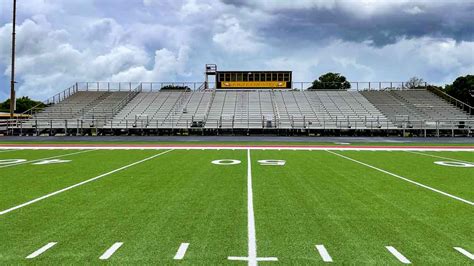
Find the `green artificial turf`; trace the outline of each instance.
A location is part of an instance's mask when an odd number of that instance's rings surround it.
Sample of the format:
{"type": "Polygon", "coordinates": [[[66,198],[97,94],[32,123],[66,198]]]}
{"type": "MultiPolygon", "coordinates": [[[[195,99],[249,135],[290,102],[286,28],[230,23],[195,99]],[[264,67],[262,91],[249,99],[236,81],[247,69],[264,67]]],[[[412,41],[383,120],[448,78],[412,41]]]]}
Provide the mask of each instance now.
{"type": "MultiPolygon", "coordinates": [[[[247,150],[175,150],[0,216],[0,264],[78,265],[101,264],[100,256],[115,242],[125,243],[107,262],[115,264],[135,264],[242,265],[246,263],[226,260],[228,256],[248,256],[247,203],[247,150]],[[56,246],[30,261],[24,258],[49,242],[57,242],[56,246]],[[172,260],[181,243],[190,243],[184,259],[180,261],[172,260]],[[215,165],[210,162],[220,159],[232,159],[242,161],[235,165],[215,165]]],[[[311,265],[323,263],[315,248],[318,243],[325,246],[336,264],[376,265],[399,264],[395,257],[386,250],[384,246],[393,246],[415,264],[428,265],[465,265],[473,262],[452,248],[457,246],[474,253],[474,206],[418,186],[325,151],[288,151],[252,150],[251,155],[254,205],[258,257],[278,257],[279,262],[262,262],[262,264],[311,265]],[[261,166],[258,160],[286,160],[285,166],[261,166]]],[[[29,159],[29,162],[0,169],[0,212],[31,200],[161,153],[167,150],[98,150],[70,155],[78,150],[27,150],[0,153],[0,159],[29,159]],[[34,165],[30,162],[59,155],[66,155],[57,159],[72,160],[66,163],[43,165],[34,165]]],[[[450,161],[423,155],[427,154],[473,162],[473,152],[423,152],[335,151],[335,152],[462,198],[474,202],[474,168],[460,168],[436,165],[433,161],[450,161]]]]}

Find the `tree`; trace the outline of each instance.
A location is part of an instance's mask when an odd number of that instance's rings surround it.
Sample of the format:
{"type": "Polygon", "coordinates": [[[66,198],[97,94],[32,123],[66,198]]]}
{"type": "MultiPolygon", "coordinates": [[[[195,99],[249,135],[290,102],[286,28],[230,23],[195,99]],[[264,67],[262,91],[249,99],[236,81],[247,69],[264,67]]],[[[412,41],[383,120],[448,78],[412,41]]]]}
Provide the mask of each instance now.
{"type": "MultiPolygon", "coordinates": [[[[17,98],[16,103],[16,113],[22,113],[36,106],[39,108],[43,108],[46,106],[42,102],[36,101],[33,100],[26,96],[26,97],[17,98]]],[[[7,112],[9,112],[10,108],[10,99],[9,99],[4,102],[0,104],[0,111],[7,112]]]]}
{"type": "Polygon", "coordinates": [[[412,77],[404,84],[405,88],[410,89],[425,88],[426,86],[426,82],[421,78],[416,77],[412,77]]]}
{"type": "Polygon", "coordinates": [[[445,90],[445,92],[455,98],[472,106],[474,105],[474,98],[471,93],[474,91],[474,75],[467,75],[465,76],[461,76],[457,78],[456,79],[451,85],[446,85],[445,90]]]}
{"type": "Polygon", "coordinates": [[[173,85],[166,85],[162,87],[161,90],[189,90],[191,89],[187,86],[173,85]]]}
{"type": "Polygon", "coordinates": [[[320,76],[317,80],[315,80],[310,88],[307,89],[311,90],[346,90],[350,88],[351,86],[347,79],[339,73],[334,73],[330,72],[320,76]]]}

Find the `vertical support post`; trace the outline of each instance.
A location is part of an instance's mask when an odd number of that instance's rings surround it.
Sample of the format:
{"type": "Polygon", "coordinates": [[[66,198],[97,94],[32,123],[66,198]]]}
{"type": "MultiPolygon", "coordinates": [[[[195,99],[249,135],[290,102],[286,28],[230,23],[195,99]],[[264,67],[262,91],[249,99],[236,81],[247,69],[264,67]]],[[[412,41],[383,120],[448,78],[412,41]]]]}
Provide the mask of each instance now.
{"type": "Polygon", "coordinates": [[[12,36],[11,67],[11,81],[10,102],[10,119],[13,119],[14,115],[15,107],[16,96],[15,95],[15,50],[16,38],[15,40],[16,34],[16,5],[17,1],[15,0],[13,2],[13,10],[12,31],[12,36]]]}
{"type": "Polygon", "coordinates": [[[437,137],[441,136],[439,134],[439,121],[436,121],[436,137],[437,137]]]}

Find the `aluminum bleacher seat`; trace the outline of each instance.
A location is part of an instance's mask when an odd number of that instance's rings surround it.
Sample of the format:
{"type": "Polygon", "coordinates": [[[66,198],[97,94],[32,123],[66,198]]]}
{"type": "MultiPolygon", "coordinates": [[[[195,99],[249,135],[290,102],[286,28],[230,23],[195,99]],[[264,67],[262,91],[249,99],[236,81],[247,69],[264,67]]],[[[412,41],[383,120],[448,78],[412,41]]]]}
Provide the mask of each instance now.
{"type": "Polygon", "coordinates": [[[398,127],[401,127],[405,124],[424,124],[443,123],[443,120],[458,120],[469,119],[469,115],[465,112],[459,109],[427,90],[414,89],[416,90],[401,90],[379,91],[364,91],[360,93],[365,97],[398,127]]]}

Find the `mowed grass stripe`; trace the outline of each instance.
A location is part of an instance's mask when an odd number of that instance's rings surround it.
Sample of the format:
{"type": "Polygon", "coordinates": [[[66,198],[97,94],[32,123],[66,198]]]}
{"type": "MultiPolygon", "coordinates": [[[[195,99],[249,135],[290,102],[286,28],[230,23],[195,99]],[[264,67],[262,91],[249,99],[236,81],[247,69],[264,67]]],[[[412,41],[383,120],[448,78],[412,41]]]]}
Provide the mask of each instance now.
{"type": "MultiPolygon", "coordinates": [[[[464,199],[470,202],[474,202],[474,171],[474,167],[452,167],[435,164],[436,161],[447,161],[447,160],[400,151],[401,152],[375,152],[361,151],[357,152],[351,151],[337,151],[337,153],[395,174],[399,175],[414,181],[464,199]]],[[[452,154],[458,154],[457,151],[452,154]]],[[[467,154],[474,154],[469,152],[467,154]]],[[[463,154],[463,152],[458,153],[463,154]]]]}
{"type": "Polygon", "coordinates": [[[0,172],[1,187],[0,185],[0,210],[4,210],[64,188],[113,170],[123,166],[156,154],[159,151],[96,151],[87,153],[77,154],[67,158],[72,162],[58,164],[36,165],[28,164],[21,166],[3,169],[0,172]]]}
{"type": "Polygon", "coordinates": [[[56,196],[36,205],[27,212],[21,211],[11,213],[0,218],[0,231],[2,235],[0,264],[17,264],[23,262],[25,250],[33,250],[51,239],[55,239],[62,246],[37,258],[38,263],[47,264],[96,264],[105,248],[116,242],[124,242],[120,250],[109,259],[111,263],[128,264],[171,264],[180,243],[190,243],[191,248],[186,251],[184,262],[203,265],[227,263],[227,256],[234,254],[243,254],[247,253],[246,156],[245,151],[173,151],[164,156],[154,159],[116,173],[113,178],[104,178],[97,181],[94,185],[72,190],[56,196]],[[211,165],[210,161],[227,158],[241,160],[243,164],[228,166],[211,165]]]}
{"type": "Polygon", "coordinates": [[[259,254],[276,254],[283,264],[311,264],[322,262],[321,257],[313,251],[315,242],[330,248],[332,260],[342,264],[386,264],[393,263],[393,256],[385,250],[385,246],[391,245],[410,254],[410,259],[413,263],[434,264],[466,263],[466,259],[451,251],[453,246],[473,247],[474,243],[471,237],[473,208],[469,205],[457,202],[422,188],[411,185],[394,178],[389,178],[377,171],[322,151],[295,152],[285,151],[252,151],[254,162],[253,168],[256,226],[258,233],[259,254]],[[265,159],[286,160],[285,166],[260,166],[256,161],[265,159]]]}

